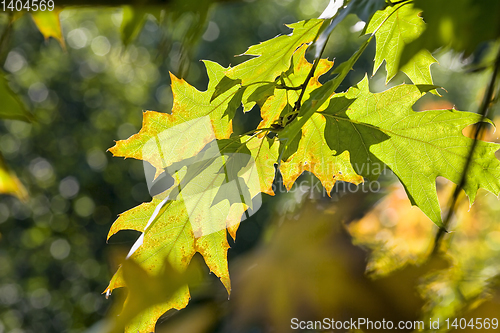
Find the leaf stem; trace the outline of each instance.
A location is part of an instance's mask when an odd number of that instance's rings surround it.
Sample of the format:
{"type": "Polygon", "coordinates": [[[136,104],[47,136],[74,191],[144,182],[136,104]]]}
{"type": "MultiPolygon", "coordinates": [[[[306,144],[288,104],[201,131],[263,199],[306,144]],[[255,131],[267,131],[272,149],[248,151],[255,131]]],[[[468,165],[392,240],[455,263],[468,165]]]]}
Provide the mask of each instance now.
{"type": "Polygon", "coordinates": [[[258,129],[253,129],[249,131],[242,134],[239,134],[238,137],[240,138],[246,135],[253,134],[259,134],[265,131],[276,131],[276,129],[272,128],[262,128],[258,129]]]}
{"type": "Polygon", "coordinates": [[[434,255],[438,253],[443,237],[448,232],[447,229],[454,214],[460,193],[466,182],[466,177],[473,157],[474,151],[481,135],[484,131],[486,118],[489,110],[494,101],[493,96],[496,80],[500,70],[500,48],[499,50],[494,65],[493,71],[485,94],[478,112],[481,116],[480,122],[476,125],[474,135],[474,140],[469,152],[467,160],[462,173],[461,179],[449,200],[447,213],[443,223],[443,227],[439,229],[435,237],[434,246],[432,253],[434,255]]]}
{"type": "Polygon", "coordinates": [[[296,87],[292,87],[284,85],[276,85],[276,89],[294,90],[299,90],[303,89],[303,85],[300,85],[296,87]]]}

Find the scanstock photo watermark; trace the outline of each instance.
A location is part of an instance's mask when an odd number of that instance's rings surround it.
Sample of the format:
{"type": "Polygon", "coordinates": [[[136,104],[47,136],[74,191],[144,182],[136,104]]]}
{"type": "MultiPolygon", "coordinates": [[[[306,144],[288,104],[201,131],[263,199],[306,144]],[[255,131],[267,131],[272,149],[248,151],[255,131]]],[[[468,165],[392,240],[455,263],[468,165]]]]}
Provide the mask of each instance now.
{"type": "MultiPolygon", "coordinates": [[[[149,192],[159,203],[144,230],[148,228],[169,201],[182,199],[196,238],[230,227],[229,223],[239,223],[255,213],[262,205],[259,170],[274,170],[278,161],[273,159],[259,160],[259,167],[249,149],[238,139],[217,140],[212,121],[207,115],[193,120],[182,122],[151,137],[142,148],[142,158],[144,162],[144,170],[149,192]],[[206,225],[208,215],[210,224],[206,225]],[[233,218],[238,215],[242,218],[233,218]]],[[[287,191],[281,178],[277,175],[272,186],[274,193],[299,191],[303,194],[308,192],[312,195],[332,196],[332,193],[339,194],[357,192],[379,192],[381,187],[377,181],[356,184],[338,181],[331,193],[327,193],[319,180],[310,173],[310,177],[299,177],[287,191]]],[[[321,168],[321,174],[328,174],[342,176],[348,172],[353,173],[353,170],[338,170],[339,166],[333,165],[318,164],[316,165],[307,165],[307,170],[314,172],[316,168],[321,168]]],[[[374,163],[364,166],[354,166],[358,173],[379,175],[387,170],[383,164],[374,163]]],[[[142,243],[141,237],[130,252],[133,253],[142,243]]],[[[305,165],[297,165],[296,169],[301,173],[306,170],[305,165]]]]}
{"type": "Polygon", "coordinates": [[[291,327],[292,330],[358,330],[413,330],[417,331],[428,330],[450,329],[461,330],[469,329],[478,330],[497,330],[499,326],[499,322],[498,318],[459,318],[435,319],[431,318],[428,320],[407,321],[375,320],[371,320],[367,318],[360,318],[345,320],[336,320],[332,318],[325,318],[322,320],[310,321],[300,320],[297,318],[291,318],[291,327]]]}

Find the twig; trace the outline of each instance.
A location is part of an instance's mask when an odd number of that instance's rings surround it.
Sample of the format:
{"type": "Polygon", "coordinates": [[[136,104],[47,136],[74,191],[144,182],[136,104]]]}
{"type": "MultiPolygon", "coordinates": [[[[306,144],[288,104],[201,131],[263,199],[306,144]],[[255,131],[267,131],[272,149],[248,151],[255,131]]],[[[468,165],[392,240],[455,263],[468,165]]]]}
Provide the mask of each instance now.
{"type": "Polygon", "coordinates": [[[327,39],[323,45],[321,50],[319,54],[315,59],[313,65],[306,78],[302,84],[296,87],[289,87],[284,84],[278,85],[277,88],[289,90],[300,90],[299,96],[293,107],[292,111],[286,115],[282,123],[277,124],[274,130],[280,130],[297,118],[301,106],[301,102],[307,88],[308,84],[310,80],[314,75],[316,69],[321,59],[323,53],[326,47],[329,36],[328,35],[327,39]]]}
{"type": "Polygon", "coordinates": [[[283,84],[278,84],[280,85],[276,85],[276,89],[293,90],[299,90],[303,89],[303,86],[301,85],[294,87],[287,86],[283,84]]]}
{"type": "Polygon", "coordinates": [[[310,80],[314,75],[316,69],[318,65],[324,51],[326,47],[329,36],[328,36],[327,40],[324,44],[321,50],[319,55],[316,58],[313,65],[304,82],[301,86],[301,91],[292,111],[292,113],[294,112],[298,112],[300,109],[301,105],[301,101],[304,95],[310,80]]]}
{"type": "Polygon", "coordinates": [[[434,256],[438,252],[443,237],[447,231],[450,221],[453,216],[457,203],[459,195],[466,182],[466,178],[473,156],[474,151],[477,145],[479,138],[484,130],[485,119],[486,119],[492,100],[496,79],[500,70],[500,48],[499,50],[494,65],[493,73],[490,79],[487,90],[485,94],[478,113],[481,115],[481,119],[475,129],[474,136],[474,140],[469,152],[467,160],[463,170],[461,179],[452,196],[449,201],[447,214],[443,222],[443,228],[439,229],[435,237],[434,246],[432,253],[434,256]]]}

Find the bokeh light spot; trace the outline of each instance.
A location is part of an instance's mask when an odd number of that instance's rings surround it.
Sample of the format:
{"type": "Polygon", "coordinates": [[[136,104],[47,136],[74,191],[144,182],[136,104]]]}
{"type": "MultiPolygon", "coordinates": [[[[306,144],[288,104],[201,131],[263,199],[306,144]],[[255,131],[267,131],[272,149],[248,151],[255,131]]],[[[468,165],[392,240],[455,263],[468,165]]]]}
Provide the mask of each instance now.
{"type": "Polygon", "coordinates": [[[75,201],[74,206],[75,211],[79,216],[83,217],[87,217],[91,215],[94,211],[95,207],[94,201],[90,198],[86,196],[83,196],[75,201]]]}
{"type": "Polygon", "coordinates": [[[0,304],[2,304],[8,306],[17,303],[20,297],[20,292],[19,288],[17,284],[6,284],[0,287],[0,304]]]}
{"type": "Polygon", "coordinates": [[[68,45],[74,49],[80,49],[84,47],[88,44],[88,38],[84,28],[79,28],[73,30],[68,33],[67,37],[67,41],[68,45]]]}
{"type": "Polygon", "coordinates": [[[92,40],[91,45],[92,50],[96,55],[100,56],[104,56],[109,53],[111,46],[109,40],[104,36],[100,36],[96,37],[92,40]]]}
{"type": "Polygon", "coordinates": [[[87,162],[91,168],[95,171],[101,171],[105,169],[107,165],[108,162],[105,154],[102,150],[97,148],[93,148],[87,152],[86,157],[87,162]]]}
{"type": "Polygon", "coordinates": [[[8,206],[4,203],[0,203],[0,224],[8,220],[10,214],[8,206]]]}
{"type": "Polygon", "coordinates": [[[48,96],[49,92],[47,88],[44,83],[39,82],[35,82],[37,83],[34,83],[29,87],[28,94],[30,98],[33,102],[37,102],[40,103],[46,100],[48,96]]]}
{"type": "Polygon", "coordinates": [[[120,140],[123,140],[128,138],[132,135],[138,132],[137,131],[137,130],[134,125],[133,125],[129,123],[125,123],[120,125],[117,131],[117,134],[120,140]]]}
{"type": "Polygon", "coordinates": [[[30,162],[30,171],[31,173],[37,180],[42,181],[46,181],[53,177],[54,175],[53,168],[52,166],[46,159],[42,158],[36,158],[30,162]]]}
{"type": "Polygon", "coordinates": [[[24,57],[19,53],[15,51],[10,51],[7,56],[4,66],[5,69],[10,72],[13,73],[17,72],[21,70],[26,67],[27,63],[24,57]]]}
{"type": "Polygon", "coordinates": [[[61,196],[67,199],[69,199],[74,197],[78,194],[80,187],[78,180],[75,177],[69,176],[60,181],[59,188],[59,192],[61,196]]]}
{"type": "Polygon", "coordinates": [[[215,22],[211,21],[210,21],[205,32],[202,37],[205,41],[211,42],[217,40],[220,34],[220,30],[218,26],[215,22]]]}
{"type": "Polygon", "coordinates": [[[30,296],[30,303],[34,308],[38,309],[42,309],[46,307],[50,304],[51,300],[51,297],[49,292],[44,288],[39,288],[32,292],[30,296]]]}
{"type": "Polygon", "coordinates": [[[53,241],[50,247],[50,252],[52,256],[56,259],[60,260],[65,259],[69,255],[71,248],[69,243],[64,239],[58,239],[54,241],[53,241]]]}
{"type": "Polygon", "coordinates": [[[496,251],[500,251],[500,231],[492,231],[488,233],[486,237],[486,245],[492,250],[496,251]]]}

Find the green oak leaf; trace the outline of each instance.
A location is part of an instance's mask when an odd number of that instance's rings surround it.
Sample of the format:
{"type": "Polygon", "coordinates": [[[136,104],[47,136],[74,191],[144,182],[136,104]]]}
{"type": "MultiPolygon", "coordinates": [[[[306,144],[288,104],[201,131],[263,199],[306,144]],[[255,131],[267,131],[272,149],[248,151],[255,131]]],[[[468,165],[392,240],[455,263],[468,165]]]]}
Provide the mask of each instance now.
{"type": "MultiPolygon", "coordinates": [[[[366,33],[371,33],[375,32],[376,42],[376,50],[373,74],[375,74],[385,59],[386,63],[387,75],[386,82],[390,81],[398,72],[400,68],[400,58],[406,45],[410,43],[419,37],[425,29],[425,24],[419,14],[420,10],[416,9],[410,4],[405,4],[401,6],[389,6],[382,11],[376,12],[366,28],[366,33]],[[375,31],[379,26],[379,30],[375,31]]],[[[414,84],[432,84],[432,79],[430,69],[431,64],[437,62],[428,50],[422,49],[415,54],[410,60],[401,67],[401,70],[411,79],[414,84]]]]}
{"type": "Polygon", "coordinates": [[[290,59],[300,45],[310,42],[314,40],[324,20],[316,19],[311,19],[287,25],[294,30],[291,35],[282,35],[250,47],[243,55],[251,55],[255,57],[228,70],[225,75],[234,80],[239,79],[242,85],[246,85],[261,81],[274,81],[276,77],[289,68],[290,64],[290,59]]]}
{"type": "MultiPolygon", "coordinates": [[[[293,29],[293,33],[289,35],[282,35],[250,47],[243,55],[247,55],[256,56],[230,69],[226,73],[227,77],[233,80],[241,80],[241,85],[247,86],[243,99],[244,112],[251,110],[257,101],[263,99],[260,94],[255,94],[256,90],[263,85],[271,83],[284,72],[290,69],[291,61],[292,56],[301,45],[309,43],[315,40],[324,20],[320,19],[310,19],[287,25],[287,26],[293,29]]],[[[266,95],[266,89],[262,92],[266,95]]]]}
{"type": "MultiPolygon", "coordinates": [[[[442,176],[458,184],[474,140],[463,135],[461,130],[482,120],[481,116],[477,114],[453,110],[437,110],[416,112],[412,110],[412,105],[425,93],[437,87],[426,85],[400,85],[380,93],[370,93],[368,85],[368,80],[366,76],[357,86],[353,87],[345,94],[337,94],[332,98],[329,106],[322,113],[332,124],[324,131],[330,148],[340,153],[344,150],[349,150],[358,170],[365,170],[381,169],[377,164],[380,160],[395,173],[403,184],[412,204],[418,206],[438,227],[443,227],[440,208],[436,192],[436,177],[442,176]],[[337,139],[339,135],[355,138],[350,142],[337,139]]],[[[500,148],[498,144],[479,141],[474,152],[464,188],[471,202],[475,199],[477,190],[482,187],[498,196],[500,192],[500,162],[495,156],[495,152],[500,148]]]]}

